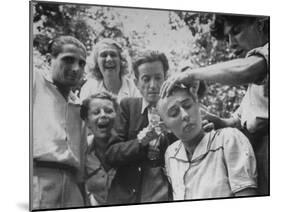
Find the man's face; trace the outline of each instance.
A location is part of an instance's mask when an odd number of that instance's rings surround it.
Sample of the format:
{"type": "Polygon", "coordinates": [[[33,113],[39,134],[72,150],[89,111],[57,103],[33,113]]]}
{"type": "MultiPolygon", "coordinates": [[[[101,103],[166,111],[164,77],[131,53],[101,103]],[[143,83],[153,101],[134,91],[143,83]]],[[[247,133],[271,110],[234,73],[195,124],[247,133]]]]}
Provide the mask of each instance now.
{"type": "Polygon", "coordinates": [[[184,141],[188,141],[192,139],[197,136],[201,129],[201,118],[200,114],[199,103],[194,100],[190,94],[183,90],[178,90],[180,91],[176,91],[169,96],[159,100],[157,107],[159,113],[167,128],[171,130],[178,138],[184,141]]]}
{"type": "Polygon", "coordinates": [[[261,33],[259,29],[258,31],[258,27],[257,22],[251,23],[244,23],[236,25],[231,25],[227,22],[225,23],[224,32],[226,36],[227,34],[228,38],[230,47],[235,49],[236,50],[236,54],[239,55],[243,56],[249,51],[262,45],[261,40],[261,33]]]}
{"type": "Polygon", "coordinates": [[[121,60],[120,55],[116,47],[112,45],[106,45],[106,44],[100,47],[97,60],[99,68],[104,79],[105,78],[112,76],[115,77],[120,75],[121,64],[121,60]]]}
{"type": "Polygon", "coordinates": [[[141,93],[144,98],[149,104],[154,105],[156,104],[159,98],[159,95],[160,89],[165,79],[164,72],[163,64],[159,61],[153,61],[155,62],[150,62],[144,63],[139,66],[138,65],[138,70],[139,76],[137,80],[137,86],[141,93]]]}
{"type": "Polygon", "coordinates": [[[87,126],[92,132],[96,138],[102,138],[107,137],[109,136],[114,124],[116,116],[116,112],[112,101],[105,99],[100,99],[96,98],[98,99],[92,99],[90,103],[88,112],[88,116],[85,122],[87,126]]]}
{"type": "Polygon", "coordinates": [[[72,87],[78,85],[83,75],[86,62],[86,56],[84,51],[80,48],[73,44],[64,44],[61,53],[58,54],[57,57],[53,57],[51,61],[52,75],[53,81],[67,87],[72,87]]]}

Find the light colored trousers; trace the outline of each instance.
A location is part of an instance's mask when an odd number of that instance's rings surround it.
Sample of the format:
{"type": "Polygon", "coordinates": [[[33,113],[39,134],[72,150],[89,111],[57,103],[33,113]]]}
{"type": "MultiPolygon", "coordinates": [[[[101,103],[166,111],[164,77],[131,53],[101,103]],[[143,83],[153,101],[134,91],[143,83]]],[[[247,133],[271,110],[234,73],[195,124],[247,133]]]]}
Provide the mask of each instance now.
{"type": "Polygon", "coordinates": [[[33,209],[46,209],[57,208],[78,207],[83,207],[84,205],[83,197],[72,173],[69,171],[61,169],[35,167],[33,175],[33,191],[32,195],[33,201],[33,209]]]}

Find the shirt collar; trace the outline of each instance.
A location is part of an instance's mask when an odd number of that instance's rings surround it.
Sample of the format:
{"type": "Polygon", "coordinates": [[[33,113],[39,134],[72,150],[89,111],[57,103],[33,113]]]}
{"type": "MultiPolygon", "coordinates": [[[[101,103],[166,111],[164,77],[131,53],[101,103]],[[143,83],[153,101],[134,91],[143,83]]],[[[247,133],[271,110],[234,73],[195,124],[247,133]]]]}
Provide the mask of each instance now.
{"type": "MultiPolygon", "coordinates": [[[[78,96],[71,91],[69,92],[71,93],[69,93],[67,102],[73,104],[80,105],[81,103],[81,102],[78,96]]],[[[54,83],[52,78],[50,69],[45,69],[47,70],[39,70],[42,71],[43,78],[49,83],[56,87],[56,85],[54,83]]]]}
{"type": "Polygon", "coordinates": [[[141,114],[143,114],[146,108],[149,107],[149,103],[142,97],[142,103],[141,114]]]}
{"type": "MultiPolygon", "coordinates": [[[[194,151],[191,162],[195,162],[204,158],[202,157],[210,150],[210,146],[212,139],[213,141],[214,132],[216,131],[211,131],[213,132],[206,133],[197,146],[194,151]]],[[[180,139],[180,142],[175,146],[174,150],[174,154],[172,154],[172,157],[178,160],[181,160],[185,162],[189,162],[183,142],[180,139]]]]}

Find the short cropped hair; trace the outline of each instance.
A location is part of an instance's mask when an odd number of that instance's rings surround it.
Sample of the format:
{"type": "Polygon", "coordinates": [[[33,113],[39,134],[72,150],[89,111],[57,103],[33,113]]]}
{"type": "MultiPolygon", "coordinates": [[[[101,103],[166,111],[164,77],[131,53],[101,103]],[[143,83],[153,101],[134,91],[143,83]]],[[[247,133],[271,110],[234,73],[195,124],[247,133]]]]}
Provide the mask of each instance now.
{"type": "Polygon", "coordinates": [[[68,44],[72,44],[79,48],[87,55],[86,46],[85,48],[84,44],[74,37],[72,36],[60,36],[56,38],[51,40],[49,43],[48,50],[50,54],[54,57],[57,57],[62,51],[63,45],[68,44]]]}
{"type": "Polygon", "coordinates": [[[88,116],[88,113],[91,101],[94,99],[104,99],[108,100],[112,102],[115,110],[117,112],[119,108],[119,106],[117,102],[117,98],[112,94],[108,92],[104,91],[102,92],[91,95],[83,101],[81,107],[80,112],[80,116],[82,120],[86,120],[88,116]]]}
{"type": "Polygon", "coordinates": [[[112,39],[108,38],[105,38],[96,43],[90,56],[90,58],[92,61],[92,67],[89,68],[89,70],[97,80],[102,80],[103,78],[103,76],[100,70],[98,63],[98,57],[100,49],[102,46],[106,45],[115,47],[117,49],[121,62],[120,73],[120,77],[128,73],[128,62],[123,52],[122,46],[116,41],[112,39]]]}
{"type": "MultiPolygon", "coordinates": [[[[228,23],[230,25],[236,26],[245,23],[249,23],[249,24],[253,23],[261,17],[255,16],[250,16],[234,15],[230,15],[218,14],[215,16],[215,20],[213,23],[210,28],[210,32],[212,36],[219,40],[224,40],[226,37],[224,33],[224,29],[225,23],[228,23]]],[[[264,31],[265,34],[268,34],[269,24],[269,19],[266,17],[264,17],[263,20],[265,24],[264,31]]]]}
{"type": "Polygon", "coordinates": [[[162,63],[164,71],[164,75],[166,78],[167,72],[169,68],[168,60],[165,54],[155,50],[148,50],[144,52],[143,52],[134,60],[133,64],[133,68],[134,74],[137,80],[139,77],[139,72],[138,67],[143,64],[152,62],[159,61],[162,63]]]}
{"type": "Polygon", "coordinates": [[[194,94],[190,92],[190,88],[194,85],[192,84],[190,84],[186,86],[187,85],[180,84],[176,84],[172,89],[170,93],[171,96],[174,92],[181,91],[181,90],[184,91],[190,95],[191,95],[191,96],[194,100],[203,98],[206,92],[206,86],[204,82],[205,81],[199,81],[199,87],[197,91],[196,96],[194,96],[194,94]]]}

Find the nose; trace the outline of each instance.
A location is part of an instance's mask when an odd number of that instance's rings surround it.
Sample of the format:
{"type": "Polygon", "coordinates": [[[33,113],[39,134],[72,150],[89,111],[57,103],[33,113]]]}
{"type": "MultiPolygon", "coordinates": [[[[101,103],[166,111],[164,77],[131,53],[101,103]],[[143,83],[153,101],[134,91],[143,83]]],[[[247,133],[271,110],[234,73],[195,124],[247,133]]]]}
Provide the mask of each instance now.
{"type": "Polygon", "coordinates": [[[106,59],[106,61],[112,60],[112,58],[110,54],[107,54],[106,59]]]}
{"type": "Polygon", "coordinates": [[[190,116],[188,112],[184,109],[181,107],[180,106],[181,116],[182,120],[188,122],[190,121],[190,116]]]}
{"type": "Polygon", "coordinates": [[[100,115],[101,117],[105,117],[106,115],[105,111],[102,109],[101,108],[100,115]]]}
{"type": "Polygon", "coordinates": [[[156,80],[155,79],[151,79],[149,84],[150,88],[155,89],[156,87],[156,80]]]}
{"type": "Polygon", "coordinates": [[[79,72],[80,68],[79,63],[77,60],[74,64],[73,62],[72,70],[75,72],[79,72]]]}

